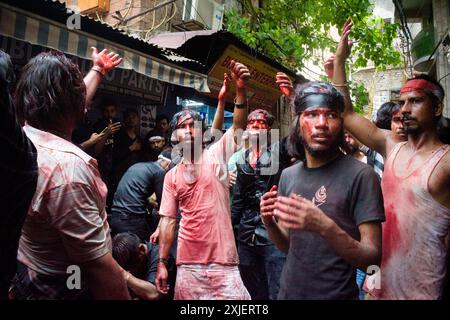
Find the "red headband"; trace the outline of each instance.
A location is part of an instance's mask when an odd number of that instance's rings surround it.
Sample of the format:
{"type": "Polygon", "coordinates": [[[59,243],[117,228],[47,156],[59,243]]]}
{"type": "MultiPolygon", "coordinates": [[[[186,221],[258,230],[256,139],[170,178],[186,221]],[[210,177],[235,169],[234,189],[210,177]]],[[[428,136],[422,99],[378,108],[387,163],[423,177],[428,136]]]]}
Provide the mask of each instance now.
{"type": "Polygon", "coordinates": [[[403,86],[403,87],[400,92],[400,94],[402,94],[408,92],[419,90],[427,90],[432,91],[438,89],[438,87],[433,83],[427,80],[423,79],[414,79],[409,81],[403,86]]]}

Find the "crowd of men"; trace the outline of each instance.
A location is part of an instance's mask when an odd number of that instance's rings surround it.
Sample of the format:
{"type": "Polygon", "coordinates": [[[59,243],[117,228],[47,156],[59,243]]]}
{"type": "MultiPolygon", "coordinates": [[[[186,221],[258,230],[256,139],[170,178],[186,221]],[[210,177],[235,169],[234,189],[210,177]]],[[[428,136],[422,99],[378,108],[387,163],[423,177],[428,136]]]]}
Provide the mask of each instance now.
{"type": "Polygon", "coordinates": [[[450,229],[450,155],[443,109],[444,91],[440,84],[429,76],[420,75],[408,80],[400,91],[399,101],[383,104],[373,122],[354,112],[344,69],[352,47],[348,37],[353,23],[346,21],[337,51],[324,65],[331,82],[293,83],[287,75],[278,72],[275,81],[292,108],[291,132],[285,137],[279,137],[273,128],[274,118],[267,110],[258,109],[248,112],[246,87],[251,75],[245,64],[232,60],[218,96],[218,106],[211,129],[207,130],[205,121],[198,112],[184,108],[171,118],[160,114],[155,128],[141,140],[136,130],[139,119],[136,109],[126,109],[121,123],[117,117],[117,105],[111,101],[102,101],[103,117],[92,126],[87,119],[94,95],[105,74],[121,63],[122,59],[113,52],[92,50],[92,68],[84,78],[76,65],[60,52],[43,52],[27,62],[16,84],[11,59],[0,50],[1,114],[1,146],[6,152],[0,161],[1,181],[0,266],[0,299],[190,299],[268,300],[305,299],[355,300],[360,299],[443,299],[448,280],[450,229]],[[235,89],[233,120],[231,128],[223,132],[223,113],[232,82],[235,89]],[[70,285],[73,270],[79,273],[74,285],[70,285]]]}

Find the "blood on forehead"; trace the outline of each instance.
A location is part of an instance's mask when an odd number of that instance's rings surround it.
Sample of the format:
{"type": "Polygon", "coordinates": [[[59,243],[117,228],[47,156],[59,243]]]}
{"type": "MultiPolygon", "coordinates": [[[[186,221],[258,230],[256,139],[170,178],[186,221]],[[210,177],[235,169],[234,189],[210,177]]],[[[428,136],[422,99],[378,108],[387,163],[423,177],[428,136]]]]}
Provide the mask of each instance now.
{"type": "Polygon", "coordinates": [[[267,121],[267,119],[266,115],[262,112],[256,112],[251,114],[250,114],[247,120],[248,122],[253,121],[261,120],[266,121],[267,121]]]}
{"type": "Polygon", "coordinates": [[[190,119],[192,119],[192,115],[188,112],[186,112],[182,114],[178,117],[177,124],[177,126],[180,126],[181,125],[186,121],[190,119]]]}

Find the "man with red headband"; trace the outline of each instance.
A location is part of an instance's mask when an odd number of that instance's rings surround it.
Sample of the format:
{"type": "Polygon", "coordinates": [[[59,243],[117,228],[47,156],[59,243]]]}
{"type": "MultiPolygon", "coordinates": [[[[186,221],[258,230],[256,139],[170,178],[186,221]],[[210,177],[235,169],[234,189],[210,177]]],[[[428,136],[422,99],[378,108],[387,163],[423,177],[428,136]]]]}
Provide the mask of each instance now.
{"type": "Polygon", "coordinates": [[[378,128],[368,120],[360,116],[353,111],[346,82],[345,62],[350,53],[351,45],[348,41],[348,35],[351,29],[351,21],[346,21],[334,62],[334,84],[346,98],[344,117],[344,124],[347,130],[363,143],[383,155],[386,159],[382,185],[386,215],[386,222],[383,226],[383,252],[380,270],[366,281],[366,288],[369,292],[369,298],[382,299],[437,299],[441,298],[446,272],[446,264],[449,248],[450,210],[450,146],[440,143],[437,132],[437,122],[442,115],[444,90],[437,82],[426,76],[418,76],[407,81],[401,90],[399,103],[404,127],[408,135],[408,141],[398,143],[393,132],[378,128]]]}
{"type": "Polygon", "coordinates": [[[256,109],[250,113],[247,119],[247,126],[246,131],[249,137],[249,148],[240,154],[237,160],[237,179],[231,209],[233,226],[237,226],[237,233],[240,274],[253,300],[276,300],[278,293],[280,276],[286,257],[271,241],[260,217],[260,200],[262,195],[269,190],[272,185],[277,185],[282,171],[288,165],[281,155],[280,142],[275,134],[271,134],[271,127],[275,119],[268,111],[261,109],[256,109]]]}
{"type": "MultiPolygon", "coordinates": [[[[159,256],[156,283],[158,291],[164,294],[168,292],[167,281],[168,277],[167,266],[170,250],[175,237],[178,207],[181,211],[181,218],[178,236],[177,257],[177,274],[175,292],[175,300],[198,300],[207,299],[242,300],[251,298],[240,277],[238,267],[238,257],[230,218],[229,179],[227,165],[229,158],[236,150],[235,130],[245,128],[247,114],[246,93],[246,84],[251,74],[245,65],[231,61],[231,74],[236,86],[236,96],[232,127],[216,142],[207,149],[203,147],[203,134],[204,124],[197,112],[190,110],[184,110],[174,115],[170,125],[172,130],[171,141],[174,146],[172,159],[177,158],[174,153],[181,152],[181,161],[172,169],[165,176],[160,212],[159,256]]],[[[228,77],[224,76],[224,91],[228,85],[228,77]]]]}

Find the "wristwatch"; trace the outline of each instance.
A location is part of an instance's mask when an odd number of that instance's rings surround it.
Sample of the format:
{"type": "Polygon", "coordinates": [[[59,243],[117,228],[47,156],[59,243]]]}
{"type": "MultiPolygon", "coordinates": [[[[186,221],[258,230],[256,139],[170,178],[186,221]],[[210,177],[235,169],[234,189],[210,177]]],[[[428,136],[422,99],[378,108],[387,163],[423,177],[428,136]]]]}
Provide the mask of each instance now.
{"type": "Polygon", "coordinates": [[[167,268],[169,264],[169,263],[168,259],[164,258],[160,258],[162,257],[158,258],[158,263],[163,263],[167,268]]]}
{"type": "Polygon", "coordinates": [[[239,105],[236,101],[236,97],[234,100],[234,104],[237,109],[242,109],[247,108],[248,104],[248,101],[246,101],[243,103],[239,103],[239,105]]]}
{"type": "Polygon", "coordinates": [[[98,66],[93,66],[91,69],[99,73],[103,76],[106,74],[105,70],[98,66]]]}

